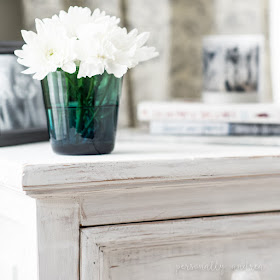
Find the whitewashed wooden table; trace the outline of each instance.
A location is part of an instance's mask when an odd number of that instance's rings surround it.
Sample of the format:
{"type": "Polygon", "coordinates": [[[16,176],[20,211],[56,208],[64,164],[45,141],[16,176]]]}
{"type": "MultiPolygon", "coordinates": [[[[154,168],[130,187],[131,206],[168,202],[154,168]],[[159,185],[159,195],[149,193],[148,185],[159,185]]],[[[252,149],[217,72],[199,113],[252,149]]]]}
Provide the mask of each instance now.
{"type": "Polygon", "coordinates": [[[114,154],[99,156],[60,156],[53,153],[48,142],[0,149],[0,279],[7,280],[91,280],[139,280],[224,279],[279,279],[280,257],[280,147],[275,147],[210,144],[186,141],[133,134],[128,134],[116,143],[114,154]],[[238,275],[236,268],[247,269],[253,266],[255,270],[253,278],[238,275]]]}

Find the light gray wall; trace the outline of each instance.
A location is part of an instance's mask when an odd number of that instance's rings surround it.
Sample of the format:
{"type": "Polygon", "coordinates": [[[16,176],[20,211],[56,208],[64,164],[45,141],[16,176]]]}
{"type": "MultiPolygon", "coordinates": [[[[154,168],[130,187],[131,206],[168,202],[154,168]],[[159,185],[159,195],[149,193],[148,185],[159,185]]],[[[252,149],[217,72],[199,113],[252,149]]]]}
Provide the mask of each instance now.
{"type": "Polygon", "coordinates": [[[5,40],[21,40],[21,36],[20,31],[23,27],[22,16],[22,9],[21,0],[0,0],[0,41],[5,40]]]}

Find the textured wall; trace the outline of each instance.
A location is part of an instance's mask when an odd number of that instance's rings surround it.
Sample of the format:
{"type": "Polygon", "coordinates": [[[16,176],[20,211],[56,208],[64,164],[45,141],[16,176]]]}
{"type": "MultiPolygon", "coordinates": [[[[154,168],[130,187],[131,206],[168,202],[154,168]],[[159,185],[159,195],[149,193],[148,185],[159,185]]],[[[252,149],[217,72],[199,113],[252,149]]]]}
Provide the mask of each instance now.
{"type": "Polygon", "coordinates": [[[21,38],[20,30],[21,30],[23,25],[22,20],[22,13],[21,0],[0,0],[0,40],[20,40],[21,38]]]}
{"type": "Polygon", "coordinates": [[[170,30],[171,32],[171,19],[170,0],[164,0],[154,1],[148,0],[128,0],[127,3],[127,23],[129,29],[138,28],[140,32],[149,31],[151,35],[147,45],[155,46],[161,56],[144,63],[131,70],[132,92],[134,96],[133,105],[135,109],[137,103],[143,100],[162,100],[170,97],[170,50],[172,44],[170,30]]]}
{"type": "Polygon", "coordinates": [[[215,0],[215,32],[222,34],[229,34],[227,33],[240,34],[255,33],[266,32],[266,28],[265,15],[264,11],[265,9],[265,1],[261,0],[215,0]]]}
{"type": "Polygon", "coordinates": [[[24,28],[28,30],[34,30],[34,22],[35,18],[37,18],[41,19],[46,17],[50,17],[62,9],[64,9],[64,1],[62,0],[47,0],[49,1],[43,0],[22,0],[23,6],[24,24],[24,28]]]}
{"type": "Polygon", "coordinates": [[[170,69],[171,85],[171,89],[170,93],[171,97],[176,97],[192,99],[197,99],[201,96],[202,80],[202,64],[201,60],[202,54],[202,37],[205,35],[210,34],[213,28],[214,8],[214,0],[170,0],[172,15],[171,27],[172,29],[170,41],[172,42],[171,53],[171,65],[170,69]]]}

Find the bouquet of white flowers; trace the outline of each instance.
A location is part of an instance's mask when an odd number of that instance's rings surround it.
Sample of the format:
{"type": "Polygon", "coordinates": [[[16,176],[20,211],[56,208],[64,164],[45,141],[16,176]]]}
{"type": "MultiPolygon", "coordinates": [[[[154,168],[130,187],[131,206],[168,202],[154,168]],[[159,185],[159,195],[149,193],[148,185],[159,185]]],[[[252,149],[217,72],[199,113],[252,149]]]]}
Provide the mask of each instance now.
{"type": "Polygon", "coordinates": [[[42,85],[51,142],[54,151],[61,154],[103,154],[110,153],[114,148],[119,102],[123,76],[129,69],[134,67],[140,62],[148,60],[158,55],[154,48],[145,46],[150,34],[146,32],[139,34],[136,28],[128,33],[126,29],[120,27],[118,18],[109,16],[97,9],[92,13],[90,9],[78,7],[70,7],[67,13],[63,11],[51,18],[40,20],[36,18],[36,27],[37,33],[30,31],[22,31],[23,38],[26,43],[21,50],[15,51],[19,63],[27,67],[22,73],[33,74],[34,79],[42,80],[42,85]]]}
{"type": "Polygon", "coordinates": [[[36,27],[37,33],[23,30],[22,34],[25,44],[22,49],[14,52],[19,57],[18,62],[28,68],[22,73],[29,74],[34,74],[34,79],[42,80],[49,73],[61,69],[66,72],[72,74],[78,69],[78,78],[85,77],[90,77],[101,74],[105,71],[109,74],[113,74],[120,79],[129,69],[134,67],[140,62],[148,60],[157,56],[158,54],[153,47],[148,47],[144,46],[150,36],[148,32],[138,34],[137,28],[128,33],[126,29],[119,26],[120,19],[109,16],[97,9],[92,13],[90,9],[75,6],[69,8],[68,13],[61,11],[58,16],[54,15],[51,19],[47,18],[42,20],[36,19],[36,27]]]}

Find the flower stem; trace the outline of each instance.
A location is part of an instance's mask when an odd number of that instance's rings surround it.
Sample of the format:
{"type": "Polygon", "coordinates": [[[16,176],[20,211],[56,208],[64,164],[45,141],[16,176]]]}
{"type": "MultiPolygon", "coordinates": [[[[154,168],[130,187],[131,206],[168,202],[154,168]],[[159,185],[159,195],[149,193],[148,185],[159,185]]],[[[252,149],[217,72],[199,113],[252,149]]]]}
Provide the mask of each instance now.
{"type": "Polygon", "coordinates": [[[65,71],[65,75],[67,76],[68,83],[69,82],[72,86],[73,87],[75,88],[76,86],[71,79],[71,76],[67,73],[65,71]]]}
{"type": "MultiPolygon", "coordinates": [[[[105,92],[98,106],[95,106],[95,104],[94,104],[95,112],[94,110],[93,115],[91,119],[87,122],[83,131],[82,134],[86,133],[86,132],[89,128],[89,127],[92,123],[97,115],[97,114],[102,106],[104,101],[105,101],[107,95],[106,92],[105,92]]],[[[97,94],[99,86],[100,86],[101,80],[99,84],[96,88],[95,93],[97,94]]]]}
{"type": "Polygon", "coordinates": [[[78,102],[76,110],[76,129],[78,133],[80,133],[82,128],[83,120],[83,95],[81,91],[79,91],[76,87],[77,92],[78,102]]]}
{"type": "Polygon", "coordinates": [[[91,94],[92,91],[94,86],[96,77],[92,77],[90,80],[90,85],[87,97],[88,104],[89,102],[89,101],[91,94]]]}

